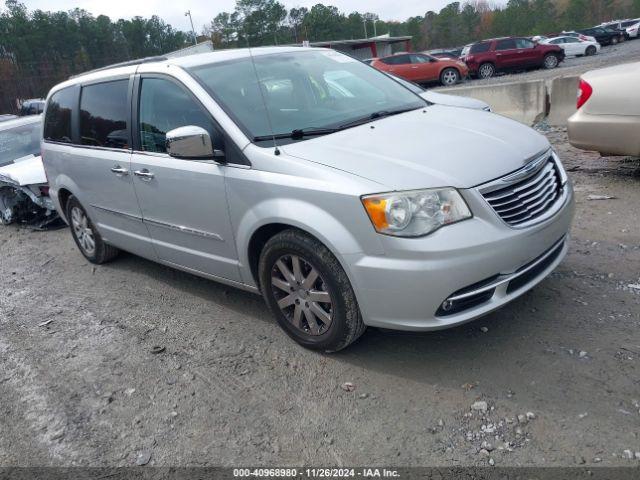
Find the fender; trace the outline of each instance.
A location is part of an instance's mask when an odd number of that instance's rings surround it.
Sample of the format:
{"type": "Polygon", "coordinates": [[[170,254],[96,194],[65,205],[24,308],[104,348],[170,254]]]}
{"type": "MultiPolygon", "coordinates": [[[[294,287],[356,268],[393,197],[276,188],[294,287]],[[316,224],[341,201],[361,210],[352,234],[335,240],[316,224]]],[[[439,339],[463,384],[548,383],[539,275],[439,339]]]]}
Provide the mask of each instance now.
{"type": "MultiPolygon", "coordinates": [[[[351,276],[344,262],[343,255],[356,254],[366,251],[364,246],[360,244],[352,232],[332,215],[318,206],[306,201],[294,199],[268,199],[253,206],[244,213],[236,227],[236,243],[240,265],[241,275],[245,283],[255,285],[249,261],[249,243],[255,232],[263,226],[271,224],[283,224],[298,228],[314,236],[320,241],[331,251],[341,264],[350,278],[351,276]],[[313,219],[313,224],[306,221],[308,219],[313,219]]],[[[380,250],[374,253],[382,254],[384,253],[380,244],[380,250]]]]}

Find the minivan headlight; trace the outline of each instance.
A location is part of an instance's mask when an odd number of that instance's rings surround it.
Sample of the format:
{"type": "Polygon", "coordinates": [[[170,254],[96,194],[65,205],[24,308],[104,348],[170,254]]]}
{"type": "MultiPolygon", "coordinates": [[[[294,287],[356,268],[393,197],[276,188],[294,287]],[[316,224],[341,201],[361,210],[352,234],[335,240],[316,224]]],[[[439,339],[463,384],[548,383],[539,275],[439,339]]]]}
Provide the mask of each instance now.
{"type": "Polygon", "coordinates": [[[441,188],[401,192],[396,192],[362,196],[362,202],[376,231],[383,234],[404,237],[417,237],[426,235],[446,225],[470,218],[472,215],[466,203],[458,191],[453,188],[441,188]]]}

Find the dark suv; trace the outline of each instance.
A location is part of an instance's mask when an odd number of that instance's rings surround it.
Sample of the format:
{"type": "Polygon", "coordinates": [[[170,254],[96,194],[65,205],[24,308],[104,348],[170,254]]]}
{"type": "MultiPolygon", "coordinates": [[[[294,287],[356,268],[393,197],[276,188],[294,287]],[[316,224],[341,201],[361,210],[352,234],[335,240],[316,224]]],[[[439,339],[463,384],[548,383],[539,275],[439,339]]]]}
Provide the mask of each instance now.
{"type": "Polygon", "coordinates": [[[565,56],[564,51],[558,45],[545,45],[536,43],[529,39],[521,37],[508,37],[481,41],[467,46],[463,50],[460,58],[468,65],[470,74],[479,78],[489,78],[499,71],[510,71],[544,67],[548,69],[556,68],[565,56]]]}
{"type": "Polygon", "coordinates": [[[579,33],[594,37],[598,43],[604,46],[609,45],[613,45],[626,40],[626,32],[617,28],[603,27],[595,27],[576,31],[579,33]]]}

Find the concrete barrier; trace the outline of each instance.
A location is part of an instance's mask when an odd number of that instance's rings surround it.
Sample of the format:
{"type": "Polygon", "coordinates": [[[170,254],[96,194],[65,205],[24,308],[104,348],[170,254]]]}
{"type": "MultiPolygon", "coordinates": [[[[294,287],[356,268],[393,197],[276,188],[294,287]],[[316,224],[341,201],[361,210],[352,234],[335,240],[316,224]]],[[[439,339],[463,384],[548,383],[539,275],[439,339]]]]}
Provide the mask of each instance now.
{"type": "Polygon", "coordinates": [[[548,85],[549,97],[549,110],[547,118],[547,123],[554,126],[566,126],[568,118],[576,112],[577,91],[579,78],[578,76],[571,76],[569,77],[561,77],[553,79],[548,85]]]}
{"type": "Polygon", "coordinates": [[[547,110],[547,91],[544,79],[535,81],[515,82],[489,85],[471,85],[442,89],[438,90],[443,93],[474,98],[487,102],[495,113],[500,114],[529,125],[539,122],[545,117],[547,110]]]}

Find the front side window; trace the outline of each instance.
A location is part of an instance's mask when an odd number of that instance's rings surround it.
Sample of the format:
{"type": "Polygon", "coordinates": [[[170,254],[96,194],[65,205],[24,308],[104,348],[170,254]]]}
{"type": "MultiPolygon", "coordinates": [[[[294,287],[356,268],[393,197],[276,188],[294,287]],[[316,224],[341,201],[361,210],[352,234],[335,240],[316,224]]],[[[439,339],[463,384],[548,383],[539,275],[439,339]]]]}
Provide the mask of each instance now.
{"type": "Polygon", "coordinates": [[[415,54],[410,56],[411,60],[411,63],[416,64],[430,63],[430,58],[422,55],[415,55],[415,54]]]}
{"type": "MultiPolygon", "coordinates": [[[[142,78],[140,88],[138,129],[140,137],[141,151],[157,152],[162,153],[166,152],[165,140],[167,132],[176,128],[193,125],[201,127],[209,132],[214,146],[219,145],[221,140],[216,134],[212,121],[208,115],[198,103],[180,86],[170,80],[159,78],[142,78]]],[[[272,89],[286,91],[286,85],[271,85],[272,89]]]]}
{"type": "Polygon", "coordinates": [[[563,39],[563,43],[582,43],[578,39],[570,37],[567,37],[563,39]]]}
{"type": "Polygon", "coordinates": [[[128,104],[128,79],[114,81],[86,86],[82,88],[80,104],[80,123],[81,145],[115,148],[129,148],[129,136],[127,128],[128,104]]]}
{"type": "Polygon", "coordinates": [[[51,96],[46,112],[46,117],[44,123],[44,140],[66,143],[72,143],[72,130],[71,121],[72,111],[77,103],[77,97],[76,90],[71,88],[67,88],[58,91],[51,96]]]}
{"type": "Polygon", "coordinates": [[[530,49],[535,47],[535,43],[534,42],[527,39],[519,38],[521,39],[516,39],[516,44],[517,48],[522,49],[530,49]]]}
{"type": "Polygon", "coordinates": [[[188,69],[238,124],[254,139],[272,135],[286,135],[298,129],[338,128],[380,112],[390,112],[424,107],[426,102],[378,70],[371,68],[352,58],[333,51],[312,51],[308,50],[256,56],[231,61],[197,66],[188,69]]]}
{"type": "Polygon", "coordinates": [[[39,121],[11,127],[9,128],[0,129],[0,167],[12,163],[16,160],[26,156],[35,155],[39,155],[40,149],[40,138],[42,125],[39,121]]]}

